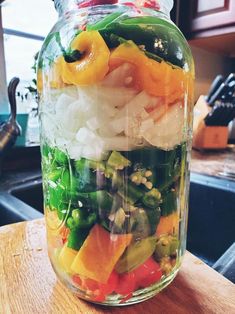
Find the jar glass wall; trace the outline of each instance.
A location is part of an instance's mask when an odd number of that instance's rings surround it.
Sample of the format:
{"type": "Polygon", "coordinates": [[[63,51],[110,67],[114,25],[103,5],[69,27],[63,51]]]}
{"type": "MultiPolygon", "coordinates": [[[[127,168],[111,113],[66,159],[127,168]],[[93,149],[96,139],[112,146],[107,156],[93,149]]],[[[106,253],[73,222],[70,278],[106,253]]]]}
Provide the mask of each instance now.
{"type": "Polygon", "coordinates": [[[49,254],[53,267],[58,276],[76,295],[89,301],[111,305],[129,304],[142,301],[156,294],[173,280],[179,268],[185,249],[188,194],[188,165],[191,143],[194,68],[190,50],[182,34],[170,20],[168,11],[173,1],[162,1],[166,7],[155,1],[119,3],[105,1],[56,1],[60,16],[58,22],[44,41],[38,64],[38,87],[40,98],[41,144],[44,199],[49,254]]]}

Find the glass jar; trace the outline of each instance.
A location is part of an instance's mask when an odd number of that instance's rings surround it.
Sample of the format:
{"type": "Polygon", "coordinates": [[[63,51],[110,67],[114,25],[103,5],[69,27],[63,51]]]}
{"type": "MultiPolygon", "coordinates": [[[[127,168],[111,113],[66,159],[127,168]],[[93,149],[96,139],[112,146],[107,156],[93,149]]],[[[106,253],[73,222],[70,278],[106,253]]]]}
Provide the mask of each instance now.
{"type": "Polygon", "coordinates": [[[177,274],[185,251],[189,181],[188,164],[191,146],[194,65],[189,47],[181,32],[170,20],[169,13],[174,1],[168,0],[157,1],[153,0],[141,1],[91,0],[86,1],[74,0],[54,1],[59,14],[59,20],[45,40],[40,55],[38,65],[38,89],[40,97],[41,142],[44,200],[49,256],[54,269],[60,280],[79,297],[89,301],[109,305],[123,305],[135,303],[148,299],[168,285],[177,274]]]}

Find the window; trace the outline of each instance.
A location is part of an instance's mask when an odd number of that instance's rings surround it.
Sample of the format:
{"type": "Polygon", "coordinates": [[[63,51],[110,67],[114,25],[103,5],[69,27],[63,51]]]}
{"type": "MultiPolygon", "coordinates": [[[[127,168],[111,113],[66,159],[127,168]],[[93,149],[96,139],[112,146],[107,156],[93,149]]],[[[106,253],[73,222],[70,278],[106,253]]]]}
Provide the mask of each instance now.
{"type": "Polygon", "coordinates": [[[2,24],[0,20],[0,42],[1,40],[1,33],[3,33],[3,43],[4,53],[0,53],[0,61],[0,78],[6,80],[5,84],[0,85],[0,93],[3,94],[3,85],[5,85],[5,89],[8,82],[14,76],[18,76],[21,81],[19,88],[20,92],[23,96],[26,92],[26,87],[30,85],[33,78],[35,78],[35,74],[32,69],[34,61],[34,55],[40,50],[44,38],[51,29],[57,18],[57,14],[54,8],[53,2],[49,0],[5,0],[0,7],[2,18],[2,24]],[[5,70],[6,68],[6,79],[5,76],[5,70]],[[5,69],[2,65],[5,64],[5,69]]]}
{"type": "Polygon", "coordinates": [[[57,18],[57,14],[54,8],[53,3],[51,0],[14,0],[6,0],[2,6],[3,24],[3,28],[6,28],[36,35],[42,36],[46,36],[50,29],[53,25],[57,18]]]}

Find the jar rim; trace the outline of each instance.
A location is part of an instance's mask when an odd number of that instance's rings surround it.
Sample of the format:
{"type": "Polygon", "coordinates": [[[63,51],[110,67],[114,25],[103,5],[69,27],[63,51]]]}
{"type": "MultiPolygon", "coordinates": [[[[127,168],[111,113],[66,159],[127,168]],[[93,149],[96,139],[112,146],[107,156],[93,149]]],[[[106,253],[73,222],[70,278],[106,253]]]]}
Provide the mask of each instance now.
{"type": "Polygon", "coordinates": [[[174,3],[174,0],[116,0],[116,2],[111,0],[107,0],[107,4],[105,0],[100,0],[95,1],[89,0],[53,0],[54,2],[55,7],[59,14],[59,15],[65,12],[82,7],[86,7],[93,6],[101,4],[102,5],[122,4],[131,3],[135,4],[139,7],[146,7],[159,10],[159,11],[163,12],[168,15],[173,7],[174,3]],[[83,4],[87,2],[87,3],[88,4],[84,5],[83,4]]]}

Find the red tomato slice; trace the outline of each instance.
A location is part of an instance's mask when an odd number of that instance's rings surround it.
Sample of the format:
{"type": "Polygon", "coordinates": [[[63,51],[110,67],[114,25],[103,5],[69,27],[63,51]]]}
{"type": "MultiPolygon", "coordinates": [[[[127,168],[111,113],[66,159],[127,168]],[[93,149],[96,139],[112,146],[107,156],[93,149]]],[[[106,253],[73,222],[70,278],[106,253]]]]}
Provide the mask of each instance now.
{"type": "Polygon", "coordinates": [[[88,0],[86,1],[85,1],[78,5],[79,8],[83,8],[85,7],[98,5],[109,4],[114,4],[118,2],[118,0],[88,0]]]}
{"type": "Polygon", "coordinates": [[[67,227],[63,227],[60,231],[61,237],[62,235],[62,239],[63,245],[67,240],[68,236],[70,232],[70,231],[67,227]]]}
{"type": "Polygon", "coordinates": [[[101,291],[106,295],[110,294],[114,292],[117,286],[118,282],[118,274],[114,271],[113,271],[110,276],[106,284],[99,284],[99,287],[100,291],[101,291]]]}
{"type": "Polygon", "coordinates": [[[98,290],[100,286],[100,284],[96,281],[92,279],[86,278],[88,279],[84,279],[83,282],[84,287],[89,290],[92,291],[98,290]]]}
{"type": "Polygon", "coordinates": [[[153,258],[150,257],[148,260],[136,269],[133,271],[135,275],[137,284],[137,288],[143,287],[141,288],[143,288],[147,287],[160,280],[162,276],[162,272],[160,267],[158,263],[155,262],[153,258]]]}
{"type": "Polygon", "coordinates": [[[136,284],[135,274],[132,272],[128,273],[126,273],[119,276],[119,279],[118,284],[115,290],[115,292],[122,295],[126,295],[130,294],[135,290],[136,284]]]}
{"type": "Polygon", "coordinates": [[[80,277],[77,275],[73,275],[72,279],[74,283],[80,286],[82,285],[82,281],[80,277]]]}
{"type": "Polygon", "coordinates": [[[140,287],[144,288],[149,286],[157,282],[161,279],[162,275],[162,271],[160,270],[158,271],[157,271],[151,274],[140,282],[139,284],[139,288],[140,287]]]}
{"type": "Polygon", "coordinates": [[[103,284],[96,281],[92,279],[87,278],[83,278],[81,279],[78,275],[74,275],[72,279],[73,279],[74,283],[78,285],[85,290],[91,291],[93,295],[91,297],[92,300],[98,302],[103,302],[106,298],[106,296],[114,292],[116,287],[118,283],[118,274],[114,271],[113,271],[110,276],[107,282],[108,283],[103,284]]]}
{"type": "Polygon", "coordinates": [[[99,291],[95,291],[93,296],[91,296],[91,299],[96,302],[104,302],[106,298],[106,294],[105,296],[102,292],[99,291]]]}
{"type": "Polygon", "coordinates": [[[143,6],[147,8],[155,8],[156,10],[160,10],[160,6],[158,2],[159,1],[152,0],[148,0],[144,2],[143,6]]]}

